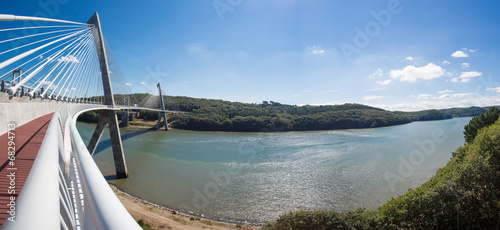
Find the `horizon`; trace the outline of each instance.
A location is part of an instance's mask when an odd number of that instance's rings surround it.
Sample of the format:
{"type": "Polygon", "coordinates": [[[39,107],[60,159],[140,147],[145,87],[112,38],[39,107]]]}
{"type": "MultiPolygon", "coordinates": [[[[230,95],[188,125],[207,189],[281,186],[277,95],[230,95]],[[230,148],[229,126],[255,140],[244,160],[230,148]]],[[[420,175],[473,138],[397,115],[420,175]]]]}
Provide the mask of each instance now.
{"type": "Polygon", "coordinates": [[[500,83],[496,80],[500,71],[494,66],[500,59],[497,42],[500,38],[498,27],[500,4],[494,1],[457,3],[453,1],[434,2],[428,1],[391,0],[374,2],[356,1],[339,2],[319,1],[312,3],[293,0],[271,1],[227,1],[223,0],[187,2],[183,1],[153,2],[142,4],[130,1],[122,1],[118,4],[94,1],[34,1],[31,5],[10,0],[1,2],[2,9],[10,9],[5,14],[46,17],[85,23],[96,11],[100,16],[104,35],[123,73],[120,79],[113,79],[115,93],[153,93],[157,82],[161,82],[167,95],[180,95],[197,98],[211,98],[235,102],[254,103],[273,101],[293,105],[330,105],[352,103],[367,105],[391,111],[413,111],[475,106],[482,107],[500,105],[500,83]]]}

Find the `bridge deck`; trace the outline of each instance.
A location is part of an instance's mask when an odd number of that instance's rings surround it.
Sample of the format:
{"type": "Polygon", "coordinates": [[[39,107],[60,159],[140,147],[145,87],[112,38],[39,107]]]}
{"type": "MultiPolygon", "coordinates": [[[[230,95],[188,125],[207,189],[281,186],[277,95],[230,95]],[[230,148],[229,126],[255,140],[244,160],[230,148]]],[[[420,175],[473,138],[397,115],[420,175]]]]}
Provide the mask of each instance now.
{"type": "Polygon", "coordinates": [[[16,156],[14,161],[15,165],[9,165],[10,161],[8,158],[8,132],[0,137],[0,218],[0,228],[7,219],[10,206],[6,205],[10,202],[11,195],[17,197],[21,190],[24,184],[33,164],[43,140],[53,114],[54,113],[50,113],[27,123],[19,127],[16,127],[14,131],[15,135],[15,144],[16,156]],[[9,188],[11,181],[8,175],[13,172],[15,172],[15,194],[9,194],[9,188]]]}
{"type": "Polygon", "coordinates": [[[115,105],[114,108],[116,109],[127,110],[125,109],[134,110],[145,110],[161,112],[163,111],[167,113],[187,113],[183,111],[181,111],[165,110],[152,108],[144,107],[133,106],[115,105]]]}

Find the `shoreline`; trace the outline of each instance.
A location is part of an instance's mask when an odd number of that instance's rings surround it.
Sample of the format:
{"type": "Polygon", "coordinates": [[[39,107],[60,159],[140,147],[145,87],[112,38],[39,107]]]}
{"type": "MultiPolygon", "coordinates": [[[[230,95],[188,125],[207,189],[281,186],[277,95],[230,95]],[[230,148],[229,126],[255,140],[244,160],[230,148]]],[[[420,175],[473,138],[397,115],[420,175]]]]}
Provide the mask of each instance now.
{"type": "Polygon", "coordinates": [[[108,183],[115,194],[127,210],[133,217],[136,221],[141,219],[146,223],[151,225],[155,229],[214,229],[218,230],[235,229],[241,229],[256,230],[261,229],[264,224],[258,224],[241,221],[235,221],[224,219],[213,218],[204,216],[191,212],[188,210],[182,210],[157,204],[131,194],[125,191],[117,185],[108,182],[108,183]]]}

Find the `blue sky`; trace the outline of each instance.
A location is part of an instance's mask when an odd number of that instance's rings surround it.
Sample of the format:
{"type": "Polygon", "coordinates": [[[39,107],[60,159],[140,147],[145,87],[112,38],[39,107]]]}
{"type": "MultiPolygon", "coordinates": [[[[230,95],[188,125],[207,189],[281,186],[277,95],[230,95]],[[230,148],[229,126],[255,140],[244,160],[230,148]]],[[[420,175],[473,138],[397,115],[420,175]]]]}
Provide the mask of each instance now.
{"type": "Polygon", "coordinates": [[[392,110],[413,110],[473,106],[500,105],[500,72],[498,65],[500,58],[500,3],[496,1],[467,1],[393,0],[371,1],[362,0],[314,1],[282,0],[245,0],[93,1],[61,0],[17,1],[5,0],[0,3],[1,13],[28,16],[42,16],[73,21],[86,22],[96,10],[100,15],[104,35],[123,73],[120,80],[122,88],[129,92],[154,92],[155,83],[160,81],[166,94],[256,103],[270,100],[288,104],[326,104],[361,103],[392,110]]]}

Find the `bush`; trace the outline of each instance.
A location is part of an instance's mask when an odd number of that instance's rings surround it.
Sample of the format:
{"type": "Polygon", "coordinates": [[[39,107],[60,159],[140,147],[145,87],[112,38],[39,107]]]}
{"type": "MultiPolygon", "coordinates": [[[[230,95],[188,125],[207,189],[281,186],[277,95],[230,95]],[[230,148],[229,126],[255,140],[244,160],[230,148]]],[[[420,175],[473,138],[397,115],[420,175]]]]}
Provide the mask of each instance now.
{"type": "Polygon", "coordinates": [[[142,229],[147,230],[154,230],[150,225],[146,223],[141,219],[140,218],[137,222],[142,229]]]}
{"type": "Polygon", "coordinates": [[[84,113],[83,113],[78,116],[77,121],[89,123],[97,123],[99,119],[99,115],[97,111],[89,111],[84,113]]]}
{"type": "Polygon", "coordinates": [[[160,115],[160,113],[156,111],[142,110],[140,110],[138,117],[138,118],[151,121],[154,120],[158,120],[160,115]]]}
{"type": "Polygon", "coordinates": [[[269,223],[264,226],[263,229],[268,230],[275,230],[302,229],[306,230],[311,229],[319,230],[336,229],[369,229],[380,228],[381,224],[374,212],[367,212],[361,208],[355,211],[345,213],[341,213],[330,211],[302,211],[292,212],[281,216],[273,223],[269,223]]]}

